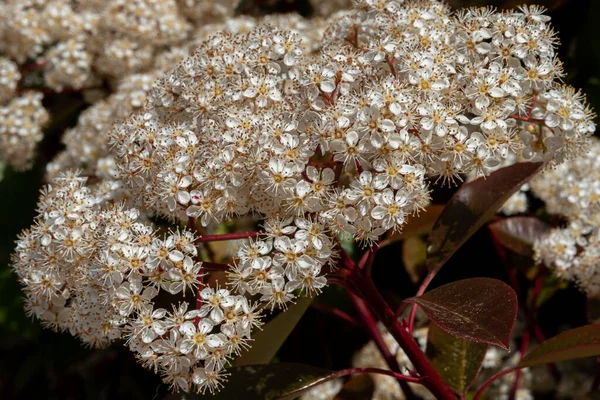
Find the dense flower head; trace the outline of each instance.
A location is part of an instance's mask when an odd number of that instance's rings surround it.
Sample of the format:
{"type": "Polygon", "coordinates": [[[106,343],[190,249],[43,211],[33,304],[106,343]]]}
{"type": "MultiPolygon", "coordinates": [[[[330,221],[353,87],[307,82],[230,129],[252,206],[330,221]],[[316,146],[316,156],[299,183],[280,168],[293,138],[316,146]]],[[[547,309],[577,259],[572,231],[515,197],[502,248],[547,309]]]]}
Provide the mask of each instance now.
{"type": "Polygon", "coordinates": [[[600,264],[598,260],[600,252],[600,142],[595,138],[588,152],[580,157],[566,162],[541,174],[531,182],[531,189],[534,194],[544,201],[547,211],[565,217],[567,221],[565,227],[557,228],[536,244],[536,258],[554,270],[558,276],[574,281],[590,295],[600,295],[600,264]]]}
{"type": "MultiPolygon", "coordinates": [[[[30,0],[11,0],[0,3],[0,98],[0,108],[11,102],[22,105],[31,99],[27,93],[36,90],[35,114],[44,113],[41,102],[42,94],[73,91],[83,91],[87,102],[94,103],[121,89],[122,83],[132,75],[150,75],[155,77],[145,84],[150,84],[162,72],[169,69],[181,58],[189,54],[189,48],[206,38],[207,33],[224,29],[216,27],[233,14],[237,2],[231,2],[230,7],[216,1],[136,0],[83,1],[57,0],[42,1],[30,0]],[[204,10],[213,10],[209,18],[197,18],[204,10]]],[[[29,167],[35,154],[34,149],[41,139],[41,131],[46,118],[28,127],[29,132],[17,134],[7,129],[0,132],[3,137],[0,157],[17,168],[22,169],[29,167]]],[[[102,122],[109,125],[130,114],[134,110],[123,103],[110,118],[104,118],[102,122]]],[[[108,126],[94,143],[85,143],[88,147],[102,141],[101,147],[106,147],[108,126]]],[[[83,162],[78,165],[64,165],[63,167],[86,167],[83,162]]],[[[138,96],[136,103],[144,102],[144,96],[138,96]]],[[[77,153],[77,148],[66,152],[77,153]]],[[[70,154],[75,157],[81,154],[70,154]]]]}
{"type": "MultiPolygon", "coordinates": [[[[517,160],[540,161],[563,168],[563,162],[581,154],[595,128],[583,95],[559,83],[563,73],[555,52],[556,38],[540,8],[528,7],[498,13],[491,9],[468,9],[452,15],[449,7],[435,0],[413,1],[359,0],[347,11],[319,10],[323,18],[307,20],[297,16],[231,17],[232,9],[207,0],[87,0],[76,7],[67,0],[31,1],[0,4],[11,20],[0,19],[0,50],[11,59],[0,58],[0,141],[9,140],[12,147],[0,147],[0,155],[17,164],[11,156],[26,164],[47,118],[38,92],[20,92],[20,72],[28,70],[27,60],[36,59],[46,85],[56,90],[80,89],[92,105],[82,112],[76,125],[63,135],[64,150],[47,167],[49,184],[41,195],[36,223],[20,237],[13,263],[27,294],[28,311],[52,328],[69,331],[91,345],[105,345],[121,337],[146,367],[159,372],[175,390],[203,392],[219,389],[229,361],[249,345],[252,329],[260,325],[261,310],[284,309],[298,297],[318,294],[327,283],[325,275],[337,265],[342,240],[355,240],[365,247],[376,245],[384,233],[403,230],[406,218],[421,211],[430,201],[428,181],[439,179],[449,184],[466,177],[482,176],[517,160]],[[203,278],[209,270],[203,238],[228,223],[244,220],[261,229],[240,242],[218,283],[203,278]],[[21,137],[29,139],[27,151],[13,152],[21,137]],[[27,46],[31,53],[17,53],[17,46],[27,46]]],[[[522,199],[506,207],[507,213],[523,209],[522,199]]],[[[573,185],[583,182],[574,175],[573,185]]]]}
{"type": "Polygon", "coordinates": [[[0,157],[5,160],[19,170],[25,169],[30,167],[36,149],[36,145],[43,139],[43,128],[49,119],[49,114],[42,105],[42,95],[36,92],[28,91],[17,97],[13,97],[9,102],[3,105],[0,104],[0,157]]]}

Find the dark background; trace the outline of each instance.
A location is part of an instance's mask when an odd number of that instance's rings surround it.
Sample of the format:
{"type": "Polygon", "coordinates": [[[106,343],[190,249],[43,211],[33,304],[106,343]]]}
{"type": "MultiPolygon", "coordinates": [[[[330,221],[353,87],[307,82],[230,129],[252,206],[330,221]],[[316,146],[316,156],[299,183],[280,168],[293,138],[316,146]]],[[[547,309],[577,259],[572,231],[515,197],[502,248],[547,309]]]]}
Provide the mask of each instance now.
{"type": "MultiPolygon", "coordinates": [[[[10,266],[10,257],[17,234],[32,223],[44,166],[60,149],[60,132],[76,123],[77,115],[85,106],[78,94],[46,97],[45,104],[55,117],[41,146],[39,161],[30,172],[18,173],[6,168],[0,184],[0,399],[162,399],[168,391],[157,375],[144,370],[136,363],[132,354],[119,343],[105,350],[88,350],[67,333],[60,334],[43,329],[24,315],[20,289],[10,266]],[[66,115],[57,110],[64,110],[65,101],[74,106],[66,115]]],[[[595,110],[600,110],[600,0],[540,0],[532,3],[546,6],[561,40],[560,56],[567,72],[566,82],[583,90],[595,110]]],[[[302,362],[333,369],[346,368],[354,351],[367,341],[366,335],[345,322],[310,307],[277,356],[280,361],[302,362]]],[[[431,287],[462,278],[484,276],[506,279],[505,270],[498,260],[487,231],[482,228],[451,260],[434,281],[431,287]]],[[[539,318],[547,337],[552,336],[565,326],[585,325],[585,299],[573,286],[560,291],[540,309],[539,318]]],[[[381,250],[375,262],[374,280],[391,303],[411,295],[416,291],[401,262],[402,249],[399,244],[381,250]]],[[[242,2],[239,12],[257,15],[278,11],[297,11],[309,17],[312,9],[307,1],[293,1],[268,1],[242,2]]],[[[352,309],[343,292],[331,286],[317,301],[339,307],[352,314],[352,309]]],[[[454,7],[492,4],[499,7],[514,7],[523,1],[497,1],[453,0],[449,3],[454,7]]],[[[446,190],[438,192],[434,197],[442,203],[451,193],[446,190]]],[[[542,398],[553,398],[547,394],[542,398]]]]}

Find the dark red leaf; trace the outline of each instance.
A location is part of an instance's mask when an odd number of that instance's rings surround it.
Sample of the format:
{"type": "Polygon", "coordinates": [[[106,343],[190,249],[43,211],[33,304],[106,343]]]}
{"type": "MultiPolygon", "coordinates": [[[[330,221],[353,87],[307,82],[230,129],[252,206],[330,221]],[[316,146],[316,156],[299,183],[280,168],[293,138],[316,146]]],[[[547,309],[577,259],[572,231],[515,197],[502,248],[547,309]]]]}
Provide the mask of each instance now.
{"type": "Polygon", "coordinates": [[[522,359],[518,366],[520,368],[561,361],[578,358],[596,356],[600,355],[600,324],[591,324],[564,332],[552,338],[545,341],[530,352],[522,359]]]}
{"type": "Polygon", "coordinates": [[[418,297],[413,297],[407,300],[420,306],[431,320],[437,324],[448,333],[469,341],[496,345],[505,349],[509,349],[510,337],[517,314],[518,306],[516,293],[509,286],[498,280],[487,278],[472,278],[451,283],[432,290],[418,297]]]}
{"type": "Polygon", "coordinates": [[[549,225],[535,217],[526,217],[515,217],[507,218],[491,223],[489,227],[495,239],[508,249],[518,254],[530,257],[533,255],[533,246],[535,242],[546,234],[551,228],[549,225]]]}
{"type": "Polygon", "coordinates": [[[434,226],[428,240],[428,256],[426,264],[429,271],[434,273],[438,271],[466,240],[470,237],[502,206],[504,202],[541,169],[543,163],[531,163],[527,162],[516,164],[497,170],[485,178],[479,178],[462,186],[449,201],[434,226]]]}
{"type": "Polygon", "coordinates": [[[228,380],[221,389],[213,395],[208,393],[203,395],[190,393],[169,395],[163,400],[230,400],[234,399],[257,400],[293,399],[299,396],[304,392],[319,384],[338,377],[337,373],[326,369],[301,364],[287,363],[276,363],[278,364],[254,365],[236,367],[228,369],[231,374],[228,380]]]}

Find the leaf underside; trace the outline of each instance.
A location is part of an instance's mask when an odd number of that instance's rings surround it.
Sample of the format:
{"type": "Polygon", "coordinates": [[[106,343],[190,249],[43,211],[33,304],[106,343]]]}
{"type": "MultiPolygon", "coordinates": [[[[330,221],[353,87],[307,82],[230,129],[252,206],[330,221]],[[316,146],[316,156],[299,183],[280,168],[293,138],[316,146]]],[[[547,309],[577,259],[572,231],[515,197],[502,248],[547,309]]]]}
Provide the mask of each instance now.
{"type": "Polygon", "coordinates": [[[468,341],[447,333],[434,323],[429,326],[427,349],[426,354],[441,377],[452,389],[461,394],[466,392],[473,381],[479,372],[484,359],[488,346],[487,344],[468,341]]]}
{"type": "Polygon", "coordinates": [[[520,216],[516,217],[506,218],[489,225],[489,228],[496,239],[505,247],[518,254],[529,257],[533,256],[533,246],[536,241],[544,236],[551,228],[549,225],[534,217],[520,216]]]}
{"type": "Polygon", "coordinates": [[[530,352],[522,359],[518,366],[522,368],[543,364],[573,359],[600,355],[600,324],[592,324],[566,331],[552,338],[545,341],[530,352]]]}

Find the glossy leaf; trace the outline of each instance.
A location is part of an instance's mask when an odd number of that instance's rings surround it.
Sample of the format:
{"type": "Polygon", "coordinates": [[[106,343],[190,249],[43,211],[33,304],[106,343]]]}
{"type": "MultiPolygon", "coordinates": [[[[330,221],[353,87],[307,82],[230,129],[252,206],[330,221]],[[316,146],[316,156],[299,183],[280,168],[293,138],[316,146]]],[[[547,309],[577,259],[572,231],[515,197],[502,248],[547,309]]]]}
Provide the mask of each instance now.
{"type": "Polygon", "coordinates": [[[427,347],[426,353],[436,370],[447,384],[454,390],[459,393],[465,393],[479,372],[487,350],[488,345],[483,343],[477,343],[465,340],[450,334],[441,329],[437,324],[433,323],[429,326],[427,347]]]}
{"type": "Polygon", "coordinates": [[[240,366],[258,364],[269,364],[310,305],[313,299],[306,297],[302,297],[286,311],[279,314],[266,324],[263,329],[253,334],[252,348],[247,352],[237,358],[235,365],[240,366]]]}
{"type": "Polygon", "coordinates": [[[514,193],[540,170],[543,164],[526,162],[516,164],[497,170],[485,178],[479,178],[463,185],[450,200],[437,220],[428,239],[428,256],[426,264],[429,271],[434,273],[438,271],[448,260],[504,203],[514,193]]]}
{"type": "Polygon", "coordinates": [[[549,225],[535,217],[512,217],[497,221],[489,225],[489,227],[495,239],[499,241],[504,246],[514,252],[521,255],[531,257],[533,254],[533,246],[535,242],[546,234],[551,228],[549,225]]]}
{"type": "Polygon", "coordinates": [[[600,324],[591,324],[564,332],[552,338],[545,341],[530,352],[522,359],[518,366],[521,368],[578,358],[596,356],[600,356],[600,324]]]}
{"type": "Polygon", "coordinates": [[[512,288],[498,280],[487,278],[472,278],[451,283],[432,290],[418,297],[414,297],[405,300],[419,305],[431,320],[448,333],[469,341],[496,345],[505,349],[509,349],[510,337],[518,311],[517,297],[512,288]]]}
{"type": "Polygon", "coordinates": [[[232,368],[227,371],[231,374],[221,390],[213,395],[208,393],[204,395],[194,394],[171,394],[163,400],[231,400],[236,399],[257,400],[293,399],[318,384],[337,378],[336,372],[308,365],[289,363],[278,363],[262,365],[250,365],[232,368]]]}

